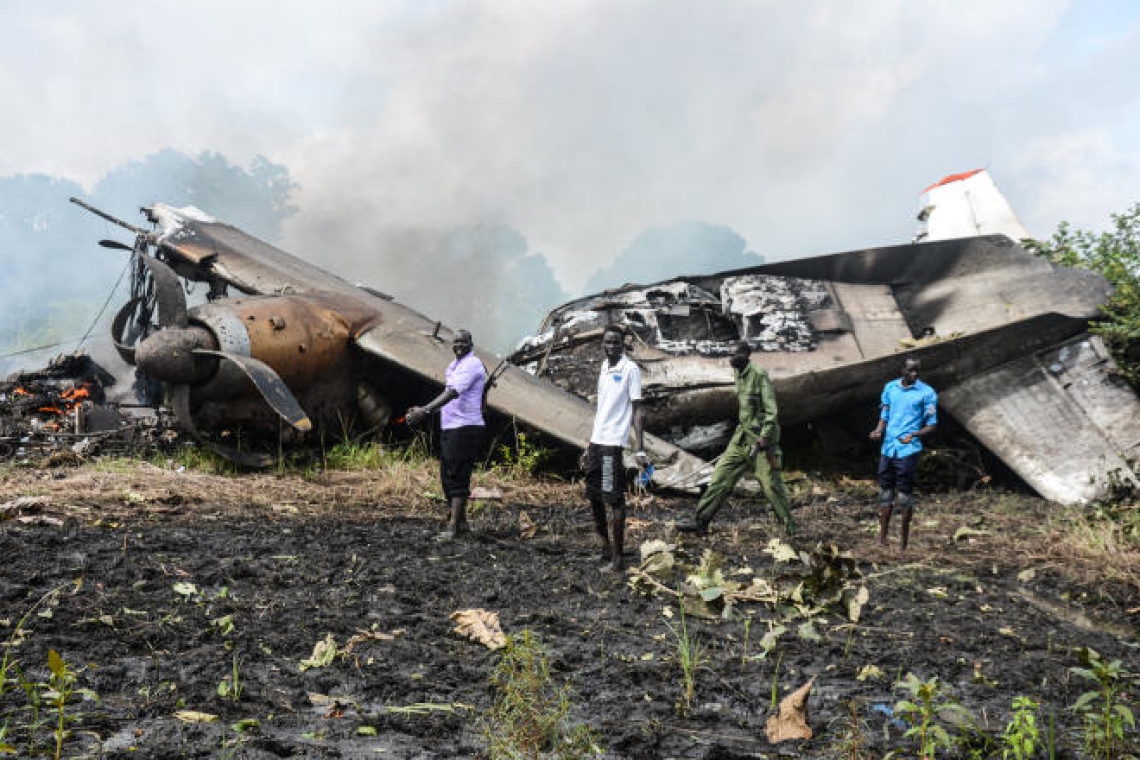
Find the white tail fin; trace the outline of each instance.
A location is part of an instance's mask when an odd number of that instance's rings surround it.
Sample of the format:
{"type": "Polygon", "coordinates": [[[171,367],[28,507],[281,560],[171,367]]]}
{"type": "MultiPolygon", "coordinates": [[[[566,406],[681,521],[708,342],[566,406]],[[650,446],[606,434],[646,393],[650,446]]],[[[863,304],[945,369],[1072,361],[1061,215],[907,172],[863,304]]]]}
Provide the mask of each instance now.
{"type": "Polygon", "coordinates": [[[948,176],[924,190],[921,197],[921,209],[918,216],[919,228],[913,242],[926,242],[999,233],[1018,241],[1031,236],[1017,218],[1010,205],[983,168],[948,176]]]}

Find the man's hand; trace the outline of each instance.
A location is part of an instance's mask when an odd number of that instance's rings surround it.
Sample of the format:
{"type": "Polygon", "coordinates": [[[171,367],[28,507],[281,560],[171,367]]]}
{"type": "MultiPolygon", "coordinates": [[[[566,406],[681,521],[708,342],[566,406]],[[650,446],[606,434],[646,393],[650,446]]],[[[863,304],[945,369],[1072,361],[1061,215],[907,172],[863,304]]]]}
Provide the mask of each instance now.
{"type": "Polygon", "coordinates": [[[429,415],[423,407],[414,406],[414,407],[409,408],[405,416],[406,422],[413,425],[418,423],[429,415]]]}
{"type": "Polygon", "coordinates": [[[900,442],[904,444],[909,444],[914,438],[914,434],[908,433],[903,435],[899,437],[900,442]]]}
{"type": "Polygon", "coordinates": [[[764,437],[762,436],[756,440],[751,447],[749,453],[749,458],[753,459],[762,451],[769,449],[769,441],[764,437]]]}
{"type": "Polygon", "coordinates": [[[869,438],[876,441],[881,440],[883,433],[882,429],[876,428],[869,433],[869,438]]]}

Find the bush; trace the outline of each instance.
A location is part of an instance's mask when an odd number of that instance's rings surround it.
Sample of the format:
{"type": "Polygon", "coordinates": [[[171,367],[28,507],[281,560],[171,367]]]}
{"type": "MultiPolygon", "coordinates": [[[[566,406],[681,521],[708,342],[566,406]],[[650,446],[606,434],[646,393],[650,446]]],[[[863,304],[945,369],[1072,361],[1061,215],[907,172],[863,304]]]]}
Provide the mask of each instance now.
{"type": "Polygon", "coordinates": [[[1098,234],[1072,228],[1064,221],[1049,241],[1027,241],[1026,245],[1032,251],[1057,264],[1091,270],[1104,276],[1115,289],[1114,295],[1103,307],[1104,317],[1092,326],[1092,332],[1102,337],[1125,377],[1134,388],[1140,391],[1140,202],[1125,213],[1112,216],[1114,230],[1098,234]]]}

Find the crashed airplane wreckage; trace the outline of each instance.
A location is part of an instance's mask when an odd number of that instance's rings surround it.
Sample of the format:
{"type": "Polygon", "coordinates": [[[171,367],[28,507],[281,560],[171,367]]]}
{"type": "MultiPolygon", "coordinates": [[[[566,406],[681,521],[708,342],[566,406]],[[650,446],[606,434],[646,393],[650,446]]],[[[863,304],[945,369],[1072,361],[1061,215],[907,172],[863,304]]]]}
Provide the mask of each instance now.
{"type": "Polygon", "coordinates": [[[732,371],[725,360],[735,342],[746,339],[754,349],[753,360],[769,371],[778,397],[783,425],[819,420],[835,415],[864,415],[871,426],[883,382],[898,375],[903,350],[923,361],[923,378],[939,391],[940,407],[1043,496],[1067,504],[1095,500],[1119,482],[1137,484],[1132,465],[1140,455],[1140,404],[1131,388],[1113,372],[1115,367],[1100,340],[1086,332],[1111,290],[1094,272],[1056,267],[1001,234],[838,253],[713,274],[682,277],[650,285],[631,285],[569,302],[548,314],[537,336],[525,340],[510,360],[586,399],[594,392],[599,336],[606,324],[623,324],[634,336],[633,358],[642,366],[646,429],[687,450],[714,454],[727,439],[736,413],[732,371]]]}
{"type": "MultiPolygon", "coordinates": [[[[297,443],[317,435],[340,436],[348,429],[380,430],[392,422],[393,410],[423,402],[441,390],[446,366],[452,359],[452,330],[379,292],[355,285],[192,208],[177,209],[159,202],[141,210],[156,229],[148,230],[126,223],[73,198],[75,203],[136,234],[133,246],[104,239],[101,246],[130,251],[134,257],[131,296],[113,319],[112,337],[119,354],[145,378],[160,382],[180,425],[205,445],[235,462],[252,467],[269,466],[276,457],[216,436],[237,429],[262,431],[272,442],[297,443]],[[207,302],[189,308],[182,280],[208,284],[207,302]]],[[[511,419],[569,447],[585,448],[591,432],[594,411],[587,402],[488,353],[475,350],[494,378],[486,400],[490,413],[511,419]]],[[[645,448],[657,465],[652,477],[658,485],[690,484],[705,465],[701,460],[658,438],[646,435],[645,448]]]]}

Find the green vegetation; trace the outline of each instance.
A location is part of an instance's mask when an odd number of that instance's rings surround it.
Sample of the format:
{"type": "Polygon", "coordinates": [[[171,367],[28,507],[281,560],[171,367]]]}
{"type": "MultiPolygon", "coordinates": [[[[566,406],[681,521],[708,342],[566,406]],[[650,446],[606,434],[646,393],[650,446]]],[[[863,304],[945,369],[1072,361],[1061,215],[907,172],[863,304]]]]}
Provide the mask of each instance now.
{"type": "Polygon", "coordinates": [[[392,455],[383,445],[375,441],[363,441],[358,439],[344,438],[325,451],[323,457],[323,468],[327,470],[342,470],[355,471],[371,469],[380,469],[385,467],[392,455]]]}
{"type": "Polygon", "coordinates": [[[912,699],[899,701],[894,708],[895,714],[910,725],[903,736],[916,740],[919,746],[918,757],[924,760],[934,757],[939,750],[951,750],[955,744],[948,730],[940,722],[939,713],[947,708],[955,706],[952,702],[945,701],[940,694],[941,688],[937,676],[924,682],[912,673],[908,674],[898,687],[908,691],[912,699]]]}
{"type": "Polygon", "coordinates": [[[1095,687],[1081,695],[1071,708],[1081,718],[1084,730],[1085,749],[1090,757],[1105,760],[1128,757],[1129,743],[1125,734],[1135,729],[1135,717],[1127,703],[1129,695],[1128,673],[1119,660],[1105,662],[1098,653],[1086,647],[1078,652],[1082,667],[1071,667],[1071,672],[1079,677],[1092,682],[1095,687]]]}
{"type": "Polygon", "coordinates": [[[170,457],[162,457],[162,462],[172,464],[176,467],[184,467],[189,470],[218,475],[236,475],[240,473],[240,469],[232,462],[224,458],[205,446],[196,444],[180,445],[170,457]]]}
{"type": "Polygon", "coordinates": [[[1028,697],[1020,696],[1013,699],[1012,706],[1014,712],[1002,735],[1003,753],[1003,760],[1031,760],[1040,742],[1040,738],[1036,715],[1040,704],[1028,697]]]}
{"type": "MultiPolygon", "coordinates": [[[[53,733],[55,739],[54,756],[57,760],[62,756],[63,743],[69,734],[67,727],[68,718],[66,708],[76,689],[76,674],[69,668],[64,660],[54,649],[50,649],[48,655],[49,681],[43,695],[47,702],[56,712],[55,727],[53,733]]],[[[93,691],[81,690],[87,696],[94,697],[93,691]]]]}
{"type": "Polygon", "coordinates": [[[558,688],[552,682],[546,657],[538,637],[527,628],[519,634],[507,638],[507,644],[491,678],[491,684],[495,692],[494,704],[484,722],[483,733],[488,745],[489,757],[493,760],[532,758],[550,756],[558,758],[579,758],[603,754],[603,750],[596,745],[593,733],[587,726],[567,727],[566,720],[571,708],[568,684],[558,688]]]}
{"type": "Polygon", "coordinates": [[[847,711],[846,715],[839,719],[842,725],[833,749],[835,756],[847,760],[864,760],[871,757],[866,748],[867,743],[865,737],[868,727],[860,717],[859,713],[861,705],[858,699],[845,699],[843,703],[847,711]]]}
{"type": "Polygon", "coordinates": [[[12,651],[23,638],[24,625],[31,613],[49,599],[57,595],[60,589],[56,589],[40,599],[23,617],[5,644],[2,666],[0,670],[0,698],[9,684],[16,684],[25,694],[26,706],[22,709],[6,709],[0,727],[0,755],[20,753],[15,743],[17,732],[22,732],[26,739],[24,751],[28,756],[41,753],[38,739],[44,729],[49,729],[53,740],[49,754],[57,760],[62,757],[64,744],[71,735],[68,725],[75,719],[67,712],[76,694],[93,701],[98,701],[97,695],[89,689],[77,688],[78,675],[55,649],[49,649],[47,657],[48,675],[46,682],[36,681],[26,675],[12,655],[12,651]],[[44,710],[52,710],[52,718],[45,719],[44,710]]]}
{"type": "Polygon", "coordinates": [[[236,703],[240,701],[243,688],[243,684],[240,673],[240,661],[236,652],[232,652],[232,664],[230,672],[219,683],[217,687],[217,692],[220,697],[236,703]]]}
{"type": "Polygon", "coordinates": [[[516,431],[514,435],[514,446],[507,444],[500,445],[498,452],[501,462],[498,467],[508,478],[524,478],[532,475],[555,453],[550,449],[542,447],[528,440],[526,433],[516,431]]]}
{"type": "Polygon", "coordinates": [[[1126,212],[1112,217],[1115,229],[1100,234],[1073,229],[1064,221],[1050,240],[1027,242],[1029,249],[1057,264],[1091,270],[1104,276],[1115,289],[1114,295],[1104,307],[1104,318],[1093,327],[1093,332],[1101,336],[1116,360],[1123,374],[1134,387],[1140,389],[1140,202],[1126,212]]]}
{"type": "Polygon", "coordinates": [[[678,626],[668,624],[676,641],[675,657],[681,670],[681,693],[676,705],[677,713],[682,717],[687,717],[691,711],[692,701],[695,694],[696,672],[704,663],[706,658],[704,648],[699,636],[688,632],[683,599],[679,605],[680,617],[678,626]]]}

